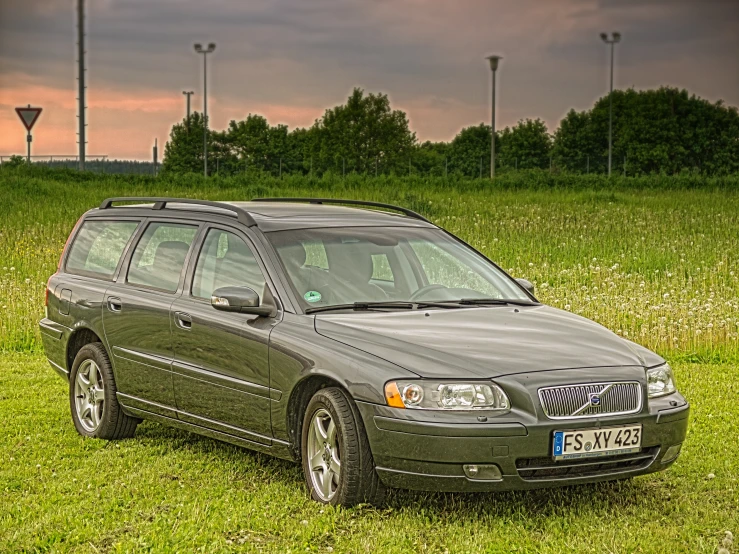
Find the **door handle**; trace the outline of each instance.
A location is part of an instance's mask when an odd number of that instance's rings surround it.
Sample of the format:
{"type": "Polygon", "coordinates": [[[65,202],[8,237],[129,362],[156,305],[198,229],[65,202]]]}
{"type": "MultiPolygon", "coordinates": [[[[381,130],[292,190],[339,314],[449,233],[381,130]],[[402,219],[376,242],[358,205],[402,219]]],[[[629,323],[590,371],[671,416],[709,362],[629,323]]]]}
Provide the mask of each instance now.
{"type": "Polygon", "coordinates": [[[107,300],[107,304],[109,311],[114,312],[122,312],[122,303],[120,298],[114,297],[109,297],[107,300]]]}
{"type": "Polygon", "coordinates": [[[175,312],[175,318],[177,326],[184,330],[190,330],[192,326],[192,317],[188,314],[184,312],[175,312]]]}

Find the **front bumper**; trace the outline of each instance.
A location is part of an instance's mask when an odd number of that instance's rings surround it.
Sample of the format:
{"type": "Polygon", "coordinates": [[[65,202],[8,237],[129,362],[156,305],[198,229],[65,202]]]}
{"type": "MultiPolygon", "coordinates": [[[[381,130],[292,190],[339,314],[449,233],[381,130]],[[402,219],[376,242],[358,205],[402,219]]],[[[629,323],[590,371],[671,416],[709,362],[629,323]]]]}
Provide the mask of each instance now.
{"type": "Polygon", "coordinates": [[[545,420],[539,416],[515,414],[478,421],[478,414],[442,414],[400,409],[361,402],[357,403],[365,426],[379,477],[385,485],[397,488],[451,492],[518,490],[596,482],[630,477],[664,470],[678,459],[675,448],[666,456],[672,446],[680,447],[687,434],[689,406],[683,397],[676,393],[667,397],[651,400],[640,414],[565,421],[545,420]],[[555,462],[552,457],[553,431],[580,428],[602,428],[631,424],[642,424],[642,451],[636,454],[555,462]],[[468,478],[463,471],[463,464],[496,464],[503,475],[499,480],[482,481],[468,478]]]}

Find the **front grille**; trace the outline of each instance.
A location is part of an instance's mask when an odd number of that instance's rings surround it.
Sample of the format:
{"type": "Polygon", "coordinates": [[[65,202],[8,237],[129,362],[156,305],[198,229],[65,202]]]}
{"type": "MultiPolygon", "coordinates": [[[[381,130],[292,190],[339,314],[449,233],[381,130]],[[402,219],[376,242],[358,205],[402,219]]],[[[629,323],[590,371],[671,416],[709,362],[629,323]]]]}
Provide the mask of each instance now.
{"type": "Polygon", "coordinates": [[[607,383],[580,384],[541,388],[538,392],[543,411],[549,419],[565,419],[636,413],[641,410],[642,400],[642,389],[639,382],[616,382],[607,383]]]}
{"type": "Polygon", "coordinates": [[[554,462],[551,457],[520,459],[516,460],[516,465],[519,476],[523,479],[529,481],[567,479],[615,474],[647,468],[652,462],[659,451],[659,446],[641,450],[636,453],[568,461],[554,462]]]}

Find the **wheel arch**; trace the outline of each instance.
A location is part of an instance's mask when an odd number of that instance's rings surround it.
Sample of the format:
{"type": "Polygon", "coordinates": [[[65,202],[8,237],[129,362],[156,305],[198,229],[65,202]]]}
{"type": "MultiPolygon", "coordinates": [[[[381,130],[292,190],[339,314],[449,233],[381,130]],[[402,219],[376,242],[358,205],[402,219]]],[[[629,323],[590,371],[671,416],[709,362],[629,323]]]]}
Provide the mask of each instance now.
{"type": "Polygon", "coordinates": [[[67,342],[65,359],[67,372],[71,372],[74,360],[80,350],[86,345],[94,343],[100,343],[105,348],[102,338],[94,331],[90,328],[85,326],[81,326],[74,329],[67,342]]]}
{"type": "Polygon", "coordinates": [[[318,373],[311,373],[296,383],[290,394],[287,407],[286,422],[291,454],[297,462],[301,459],[301,441],[303,420],[305,411],[311,399],[316,392],[324,388],[335,387],[341,389],[353,402],[353,398],[346,386],[338,379],[330,374],[318,373]]]}

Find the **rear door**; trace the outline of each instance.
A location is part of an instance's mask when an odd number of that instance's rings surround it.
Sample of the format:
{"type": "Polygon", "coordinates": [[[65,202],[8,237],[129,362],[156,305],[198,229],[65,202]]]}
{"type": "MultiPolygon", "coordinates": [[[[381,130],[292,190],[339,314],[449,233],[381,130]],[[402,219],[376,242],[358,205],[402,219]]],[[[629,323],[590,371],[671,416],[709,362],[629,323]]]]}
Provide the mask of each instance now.
{"type": "Polygon", "coordinates": [[[199,228],[197,224],[173,220],[150,220],[142,229],[115,284],[107,289],[103,304],[103,326],[112,356],[118,390],[125,405],[176,418],[171,366],[173,352],[169,310],[176,297],[181,293],[182,277],[189,253],[199,228]]]}
{"type": "Polygon", "coordinates": [[[49,282],[48,313],[41,326],[47,355],[54,366],[66,373],[71,372],[71,363],[67,362],[66,340],[59,340],[59,333],[69,329],[82,327],[91,329],[104,341],[101,305],[102,306],[105,292],[113,282],[125,252],[143,218],[88,218],[80,222],[70,239],[70,244],[61,269],[49,282]]]}
{"type": "Polygon", "coordinates": [[[226,286],[248,286],[258,293],[262,302],[269,285],[262,264],[247,236],[230,228],[213,225],[209,227],[191,260],[188,282],[183,294],[171,305],[174,349],[173,376],[180,419],[266,444],[271,442],[269,371],[269,334],[279,319],[246,314],[218,311],[210,305],[213,290],[226,286]]]}

